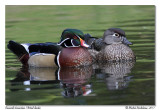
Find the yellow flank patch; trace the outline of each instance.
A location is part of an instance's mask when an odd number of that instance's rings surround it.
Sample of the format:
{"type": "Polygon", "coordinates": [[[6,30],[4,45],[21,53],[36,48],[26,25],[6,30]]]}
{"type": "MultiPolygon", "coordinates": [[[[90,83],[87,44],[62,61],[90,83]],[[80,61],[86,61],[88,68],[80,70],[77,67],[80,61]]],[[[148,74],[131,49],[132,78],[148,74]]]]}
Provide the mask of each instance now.
{"type": "Polygon", "coordinates": [[[55,55],[53,54],[37,54],[32,56],[31,56],[28,61],[29,66],[38,67],[55,67],[56,65],[54,59],[55,59],[55,55]]]}

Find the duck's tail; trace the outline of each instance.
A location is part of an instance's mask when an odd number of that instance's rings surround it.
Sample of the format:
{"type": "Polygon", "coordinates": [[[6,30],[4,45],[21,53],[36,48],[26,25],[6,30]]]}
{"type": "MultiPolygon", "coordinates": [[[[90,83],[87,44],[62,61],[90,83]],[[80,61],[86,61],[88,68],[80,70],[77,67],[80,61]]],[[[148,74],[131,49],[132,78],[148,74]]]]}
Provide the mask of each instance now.
{"type": "Polygon", "coordinates": [[[27,64],[29,57],[29,53],[27,51],[24,46],[14,41],[10,40],[7,46],[8,48],[9,49],[17,56],[23,65],[27,65],[27,64]]]}

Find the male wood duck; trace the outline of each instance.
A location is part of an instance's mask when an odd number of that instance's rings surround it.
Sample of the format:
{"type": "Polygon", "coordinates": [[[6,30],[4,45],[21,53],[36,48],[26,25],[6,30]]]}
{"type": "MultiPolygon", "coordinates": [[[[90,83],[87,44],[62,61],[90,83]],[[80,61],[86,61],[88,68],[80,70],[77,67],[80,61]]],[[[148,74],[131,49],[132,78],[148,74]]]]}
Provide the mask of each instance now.
{"type": "Polygon", "coordinates": [[[64,30],[61,36],[61,39],[59,43],[44,43],[28,44],[30,43],[22,44],[17,43],[14,41],[9,41],[8,48],[15,54],[16,54],[23,65],[23,66],[38,67],[54,67],[57,65],[60,67],[68,67],[83,66],[88,65],[92,63],[92,58],[90,54],[87,50],[87,48],[90,46],[84,42],[84,34],[80,30],[74,29],[67,29],[65,30],[64,30]]]}
{"type": "Polygon", "coordinates": [[[59,67],[68,67],[83,66],[90,65],[92,62],[92,58],[87,48],[91,47],[84,41],[85,36],[82,31],[75,29],[69,30],[71,29],[65,29],[67,30],[63,31],[60,42],[57,44],[60,45],[63,47],[61,51],[58,53],[57,58],[57,62],[59,67]]]}
{"type": "Polygon", "coordinates": [[[125,35],[125,33],[122,29],[116,28],[109,28],[111,29],[107,29],[104,33],[103,38],[95,38],[88,35],[86,39],[87,39],[86,42],[90,44],[92,49],[90,51],[91,55],[93,56],[96,61],[100,62],[104,62],[121,61],[135,60],[135,56],[133,52],[129,47],[132,43],[128,41],[125,35]]]}

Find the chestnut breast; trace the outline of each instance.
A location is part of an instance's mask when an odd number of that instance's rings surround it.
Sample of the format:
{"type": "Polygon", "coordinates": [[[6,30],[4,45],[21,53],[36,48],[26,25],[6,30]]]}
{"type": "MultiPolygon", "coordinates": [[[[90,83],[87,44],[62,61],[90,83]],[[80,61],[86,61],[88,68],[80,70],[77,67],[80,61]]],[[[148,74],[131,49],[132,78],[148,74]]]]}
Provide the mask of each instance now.
{"type": "Polygon", "coordinates": [[[72,67],[83,66],[90,65],[92,62],[92,58],[90,54],[86,48],[78,47],[69,47],[67,48],[63,48],[61,52],[59,53],[58,58],[57,57],[59,67],[72,67]]]}

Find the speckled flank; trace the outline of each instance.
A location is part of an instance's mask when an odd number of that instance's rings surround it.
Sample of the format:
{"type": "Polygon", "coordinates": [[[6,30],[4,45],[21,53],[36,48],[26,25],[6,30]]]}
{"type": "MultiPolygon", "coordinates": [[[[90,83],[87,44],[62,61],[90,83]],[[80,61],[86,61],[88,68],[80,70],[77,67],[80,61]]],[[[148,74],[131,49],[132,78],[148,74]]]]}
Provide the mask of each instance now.
{"type": "Polygon", "coordinates": [[[135,60],[135,56],[132,50],[127,46],[123,44],[114,44],[106,46],[102,51],[99,51],[101,52],[97,55],[97,59],[100,61],[105,61],[103,60],[108,61],[119,61],[126,60],[124,61],[129,60],[135,60]]]}
{"type": "Polygon", "coordinates": [[[28,62],[29,66],[36,67],[55,67],[56,66],[55,61],[54,63],[55,55],[53,54],[48,54],[42,55],[44,54],[37,54],[39,55],[34,55],[29,58],[28,62]]]}
{"type": "Polygon", "coordinates": [[[59,57],[59,62],[60,66],[64,67],[67,66],[71,67],[76,66],[83,66],[90,65],[92,62],[92,58],[90,54],[86,48],[79,47],[76,47],[72,48],[63,48],[63,49],[60,54],[59,57]]]}

